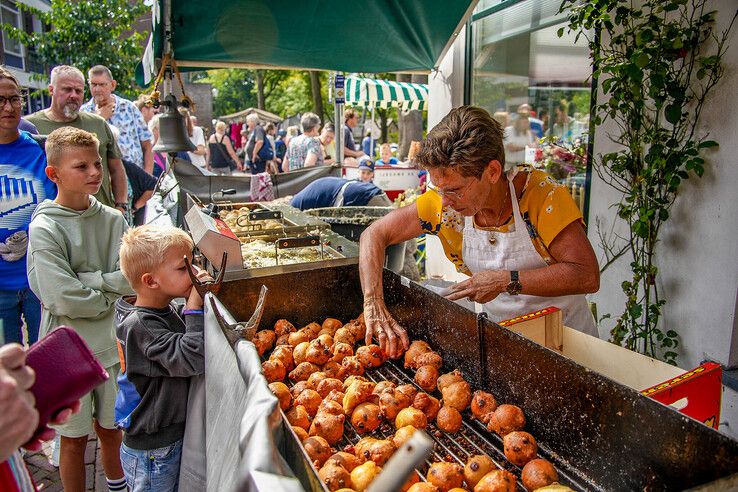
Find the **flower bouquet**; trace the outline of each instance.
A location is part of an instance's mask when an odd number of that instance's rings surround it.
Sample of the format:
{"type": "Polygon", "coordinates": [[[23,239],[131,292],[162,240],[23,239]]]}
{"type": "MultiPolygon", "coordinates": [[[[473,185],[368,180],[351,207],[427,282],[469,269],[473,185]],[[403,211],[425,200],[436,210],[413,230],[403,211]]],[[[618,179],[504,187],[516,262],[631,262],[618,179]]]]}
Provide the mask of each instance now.
{"type": "Polygon", "coordinates": [[[540,146],[536,150],[534,160],[535,167],[544,169],[553,177],[558,180],[564,180],[570,175],[584,172],[586,167],[586,141],[582,138],[578,138],[572,142],[566,142],[554,137],[545,137],[540,140],[540,146]]]}

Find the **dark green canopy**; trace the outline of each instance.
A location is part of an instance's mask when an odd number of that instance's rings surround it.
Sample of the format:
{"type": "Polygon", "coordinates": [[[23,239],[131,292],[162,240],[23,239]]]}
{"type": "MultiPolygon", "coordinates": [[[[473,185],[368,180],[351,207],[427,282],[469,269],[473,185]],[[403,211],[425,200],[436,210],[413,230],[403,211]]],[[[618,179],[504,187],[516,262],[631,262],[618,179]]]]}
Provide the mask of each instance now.
{"type": "MultiPolygon", "coordinates": [[[[329,70],[348,72],[411,72],[432,70],[455,37],[477,1],[467,0],[266,0],[171,0],[172,40],[174,57],[180,67],[237,67],[290,68],[329,70]]],[[[149,79],[154,59],[161,56],[163,29],[158,14],[163,12],[162,0],[155,0],[153,8],[155,22],[151,40],[143,61],[149,79]]]]}

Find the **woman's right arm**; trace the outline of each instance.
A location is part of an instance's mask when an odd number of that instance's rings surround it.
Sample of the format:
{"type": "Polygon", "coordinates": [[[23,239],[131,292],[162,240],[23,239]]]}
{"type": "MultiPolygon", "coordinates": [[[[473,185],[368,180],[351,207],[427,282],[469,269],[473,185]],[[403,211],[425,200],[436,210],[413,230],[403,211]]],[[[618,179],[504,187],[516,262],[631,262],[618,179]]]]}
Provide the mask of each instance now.
{"type": "Polygon", "coordinates": [[[382,275],[385,259],[385,251],[387,247],[420,236],[423,232],[418,215],[417,205],[415,203],[393,211],[381,219],[375,222],[362,233],[360,240],[359,266],[362,290],[364,298],[364,311],[366,326],[366,344],[371,343],[372,335],[376,338],[384,351],[392,358],[398,358],[409,347],[409,340],[406,332],[392,317],[386,307],[383,296],[382,275]]]}

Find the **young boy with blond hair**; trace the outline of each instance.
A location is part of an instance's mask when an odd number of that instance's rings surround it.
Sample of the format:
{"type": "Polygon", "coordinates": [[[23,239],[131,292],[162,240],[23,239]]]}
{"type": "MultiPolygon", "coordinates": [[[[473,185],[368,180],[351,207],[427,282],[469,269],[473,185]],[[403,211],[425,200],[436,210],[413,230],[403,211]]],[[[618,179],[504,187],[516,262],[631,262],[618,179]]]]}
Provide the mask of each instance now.
{"type": "MultiPolygon", "coordinates": [[[[116,332],[122,369],[119,379],[119,391],[115,406],[116,422],[125,431],[120,454],[127,483],[132,491],[152,490],[161,491],[177,490],[186,415],[190,377],[204,373],[203,300],[192,284],[184,258],[192,259],[193,241],[181,228],[146,225],[129,230],[123,237],[120,252],[121,269],[137,295],[132,298],[120,298],[116,304],[116,332]],[[180,316],[171,303],[175,298],[186,298],[186,303],[180,316]]],[[[207,278],[206,272],[198,271],[198,278],[207,278]]]]}
{"type": "Polygon", "coordinates": [[[60,436],[60,475],[66,492],[81,492],[86,489],[84,457],[89,434],[96,431],[101,447],[103,468],[111,491],[126,490],[119,455],[122,434],[115,426],[114,411],[118,365],[113,328],[114,303],[121,295],[132,293],[119,267],[118,252],[121,237],[128,227],[120,211],[103,205],[94,198],[103,181],[103,170],[96,136],[83,130],[71,127],[63,127],[51,132],[45,146],[47,158],[46,176],[57,185],[58,193],[55,200],[44,200],[36,209],[29,227],[29,242],[27,261],[29,286],[42,302],[40,337],[61,325],[68,325],[79,333],[112,377],[82,399],[81,411],[57,429],[60,436]]]}

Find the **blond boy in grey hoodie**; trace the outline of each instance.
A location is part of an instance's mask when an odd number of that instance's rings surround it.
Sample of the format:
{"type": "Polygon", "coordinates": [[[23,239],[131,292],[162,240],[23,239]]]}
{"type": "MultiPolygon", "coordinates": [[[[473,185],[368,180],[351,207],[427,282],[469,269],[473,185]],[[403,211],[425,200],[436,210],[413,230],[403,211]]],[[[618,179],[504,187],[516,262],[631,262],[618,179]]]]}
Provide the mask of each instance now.
{"type": "Polygon", "coordinates": [[[103,173],[96,135],[71,127],[64,127],[51,132],[46,143],[47,163],[46,174],[59,188],[55,201],[46,200],[36,207],[29,229],[29,245],[27,257],[29,286],[42,302],[41,337],[60,325],[69,325],[81,335],[110,374],[109,380],[82,398],[82,410],[57,430],[61,436],[60,473],[64,488],[68,492],[85,490],[84,455],[89,434],[94,430],[100,441],[104,471],[111,491],[126,490],[119,455],[122,433],[115,428],[114,407],[117,390],[116,380],[119,367],[113,325],[114,303],[122,295],[132,294],[132,290],[120,270],[118,253],[122,236],[128,227],[120,211],[103,205],[94,198],[103,180],[103,173]]]}

